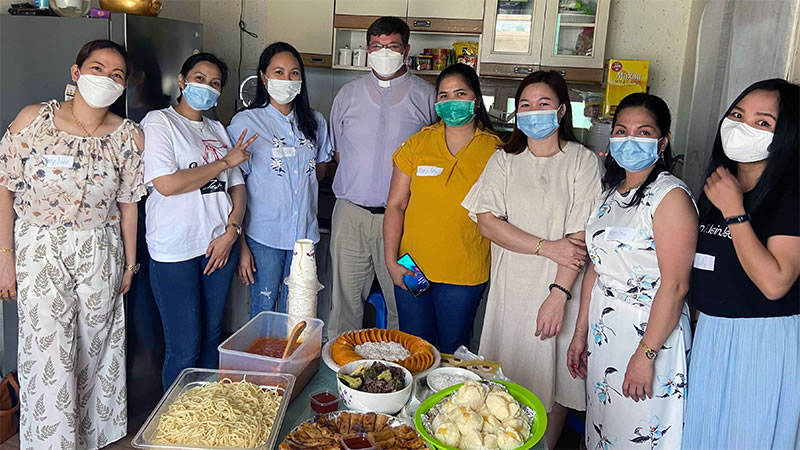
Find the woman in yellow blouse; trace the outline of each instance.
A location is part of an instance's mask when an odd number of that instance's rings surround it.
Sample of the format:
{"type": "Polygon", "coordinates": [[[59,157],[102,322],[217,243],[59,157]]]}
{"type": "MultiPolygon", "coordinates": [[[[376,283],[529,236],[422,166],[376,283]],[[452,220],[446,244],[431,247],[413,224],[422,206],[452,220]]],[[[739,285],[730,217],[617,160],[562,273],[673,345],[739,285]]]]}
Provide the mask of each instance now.
{"type": "Polygon", "coordinates": [[[0,299],[18,299],[19,331],[19,376],[21,392],[20,448],[61,448],[68,443],[73,448],[100,448],[125,436],[127,429],[124,295],[137,269],[136,258],[137,203],[144,194],[141,133],[135,124],[108,111],[110,106],[125,91],[127,68],[124,49],[113,41],[99,40],[84,44],[69,72],[78,86],[73,101],[29,105],[19,112],[0,142],[0,299]]]}
{"type": "Polygon", "coordinates": [[[489,242],[481,236],[476,223],[471,220],[461,202],[479,177],[489,159],[502,142],[494,133],[482,99],[478,77],[470,66],[455,64],[444,70],[436,81],[437,102],[435,111],[442,120],[423,129],[403,143],[393,156],[394,167],[383,226],[386,264],[395,286],[395,294],[401,330],[421,337],[436,345],[442,352],[451,353],[459,346],[468,344],[474,318],[489,277],[489,242]],[[415,297],[407,290],[403,278],[414,274],[396,261],[407,252],[430,282],[430,288],[415,297]]]}

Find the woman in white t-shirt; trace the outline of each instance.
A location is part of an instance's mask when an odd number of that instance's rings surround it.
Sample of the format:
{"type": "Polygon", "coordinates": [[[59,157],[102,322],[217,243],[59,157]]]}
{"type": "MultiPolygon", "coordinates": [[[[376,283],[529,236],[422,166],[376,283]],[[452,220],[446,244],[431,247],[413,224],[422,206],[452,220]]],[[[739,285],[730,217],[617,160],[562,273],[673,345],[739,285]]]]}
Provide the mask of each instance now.
{"type": "Polygon", "coordinates": [[[210,53],[200,53],[187,58],[177,79],[182,92],[177,106],[149,112],[142,122],[145,135],[145,182],[150,193],[146,203],[146,239],[150,256],[150,282],[161,317],[165,335],[166,353],[162,374],[163,388],[168,388],[182,369],[189,367],[216,368],[218,359],[217,347],[219,343],[226,298],[238,259],[238,240],[245,208],[245,188],[238,164],[248,160],[250,154],[246,149],[259,135],[243,142],[247,131],[243,130],[236,145],[232,145],[223,125],[217,121],[203,117],[202,112],[215,106],[228,74],[228,69],[224,62],[210,53]]]}

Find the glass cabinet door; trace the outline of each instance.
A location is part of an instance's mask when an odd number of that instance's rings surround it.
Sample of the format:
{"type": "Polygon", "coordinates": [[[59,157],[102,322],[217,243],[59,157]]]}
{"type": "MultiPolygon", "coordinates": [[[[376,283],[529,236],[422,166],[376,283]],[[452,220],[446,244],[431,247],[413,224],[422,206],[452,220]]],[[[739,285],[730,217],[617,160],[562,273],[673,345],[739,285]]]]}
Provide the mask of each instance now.
{"type": "Polygon", "coordinates": [[[605,38],[610,0],[548,0],[542,54],[542,65],[553,66],[596,68],[602,68],[605,43],[605,38]]]}
{"type": "Polygon", "coordinates": [[[485,8],[483,45],[481,62],[498,63],[527,64],[535,64],[539,63],[544,16],[545,0],[487,0],[485,8]]]}

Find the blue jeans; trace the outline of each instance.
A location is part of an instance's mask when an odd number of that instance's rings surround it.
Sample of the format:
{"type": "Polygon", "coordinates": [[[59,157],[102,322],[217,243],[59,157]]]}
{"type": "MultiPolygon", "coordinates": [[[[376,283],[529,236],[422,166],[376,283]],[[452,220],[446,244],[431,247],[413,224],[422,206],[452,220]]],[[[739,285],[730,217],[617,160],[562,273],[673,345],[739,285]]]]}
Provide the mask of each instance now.
{"type": "Polygon", "coordinates": [[[277,312],[286,313],[287,309],[288,288],[284,283],[284,279],[289,276],[293,251],[277,249],[261,244],[246,236],[247,244],[253,256],[256,270],[253,274],[254,283],[250,285],[250,295],[251,299],[250,314],[251,318],[263,311],[275,311],[277,302],[277,312]]]}
{"type": "Polygon", "coordinates": [[[401,331],[415,335],[424,339],[435,345],[441,352],[452,353],[461,345],[468,345],[476,312],[487,283],[474,286],[466,286],[431,282],[431,288],[417,297],[413,296],[410,292],[395,286],[395,296],[399,319],[399,327],[401,331]]]}
{"type": "Polygon", "coordinates": [[[186,261],[169,263],[150,261],[150,282],[163,324],[166,351],[164,364],[162,370],[162,383],[164,391],[171,385],[182,370],[189,367],[218,368],[218,350],[226,301],[235,268],[238,262],[239,246],[237,241],[232,248],[227,264],[210,275],[202,275],[209,259],[202,255],[186,261]]]}

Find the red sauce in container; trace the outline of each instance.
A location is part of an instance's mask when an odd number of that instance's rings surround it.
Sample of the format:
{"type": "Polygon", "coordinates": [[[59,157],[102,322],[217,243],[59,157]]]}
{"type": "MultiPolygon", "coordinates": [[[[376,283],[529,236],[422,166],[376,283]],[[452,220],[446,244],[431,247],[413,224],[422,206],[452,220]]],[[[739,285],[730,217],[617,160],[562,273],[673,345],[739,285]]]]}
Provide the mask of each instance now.
{"type": "Polygon", "coordinates": [[[319,414],[329,413],[338,410],[339,401],[338,397],[329,392],[325,391],[312,395],[310,398],[310,405],[312,410],[319,414]]]}
{"type": "MultiPolygon", "coordinates": [[[[266,337],[261,337],[252,343],[245,352],[280,359],[282,356],[287,344],[287,340],[283,339],[270,338],[266,337]]],[[[301,344],[297,341],[292,349],[292,353],[301,344]]]]}
{"type": "Polygon", "coordinates": [[[354,450],[359,449],[373,449],[374,447],[371,441],[369,441],[366,437],[362,436],[355,436],[353,437],[349,437],[342,439],[342,443],[346,446],[346,448],[354,450]]]}

